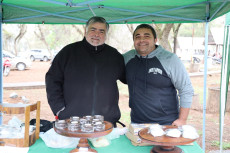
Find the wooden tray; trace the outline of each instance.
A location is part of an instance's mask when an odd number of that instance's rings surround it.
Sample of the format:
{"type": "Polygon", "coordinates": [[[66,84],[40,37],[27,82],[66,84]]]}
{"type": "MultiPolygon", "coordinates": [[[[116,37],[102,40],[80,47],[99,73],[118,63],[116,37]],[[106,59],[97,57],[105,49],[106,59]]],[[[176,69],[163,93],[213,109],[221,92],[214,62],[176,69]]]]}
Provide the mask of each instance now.
{"type": "MultiPolygon", "coordinates": [[[[165,135],[157,137],[152,136],[151,133],[148,133],[149,128],[145,128],[141,130],[140,130],[138,134],[140,138],[141,138],[143,142],[152,143],[150,144],[157,145],[149,152],[154,153],[180,153],[183,151],[179,148],[174,146],[180,145],[183,145],[191,143],[195,141],[197,139],[193,139],[183,138],[182,136],[177,138],[166,136],[165,135]]],[[[178,127],[174,126],[169,125],[167,126],[163,126],[163,129],[164,131],[168,129],[176,128],[178,127]]]]}
{"type": "Polygon", "coordinates": [[[104,121],[105,125],[105,130],[103,131],[96,131],[89,133],[83,132],[80,130],[79,130],[75,132],[69,131],[68,128],[62,129],[57,129],[54,125],[54,128],[55,132],[56,132],[61,135],[69,137],[85,138],[93,138],[103,136],[108,134],[112,131],[113,127],[112,123],[108,122],[109,121],[104,121]]]}
{"type": "MultiPolygon", "coordinates": [[[[75,137],[80,138],[79,144],[78,144],[77,148],[74,149],[70,151],[70,153],[81,152],[80,148],[86,148],[91,152],[97,153],[97,151],[89,147],[91,146],[88,143],[87,137],[88,138],[94,138],[106,135],[113,131],[113,124],[107,121],[104,121],[105,125],[105,130],[103,131],[96,131],[89,133],[83,132],[80,130],[79,130],[75,132],[69,131],[68,128],[62,129],[57,129],[55,126],[55,122],[54,124],[54,128],[55,132],[61,135],[69,137],[75,137]]],[[[67,120],[66,120],[67,122],[69,121],[67,120]]]]}

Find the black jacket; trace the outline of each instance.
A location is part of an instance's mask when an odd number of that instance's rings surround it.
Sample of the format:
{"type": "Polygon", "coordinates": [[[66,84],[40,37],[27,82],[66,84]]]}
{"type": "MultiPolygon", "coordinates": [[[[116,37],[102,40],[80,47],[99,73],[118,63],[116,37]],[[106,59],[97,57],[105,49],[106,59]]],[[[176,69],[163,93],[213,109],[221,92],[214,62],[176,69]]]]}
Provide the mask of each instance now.
{"type": "Polygon", "coordinates": [[[89,44],[84,37],[82,41],[70,44],[63,48],[56,56],[49,70],[46,75],[46,87],[48,102],[54,114],[55,114],[64,107],[66,108],[59,114],[59,119],[66,119],[72,116],[97,115],[103,115],[107,121],[114,123],[120,119],[120,111],[118,106],[119,94],[117,84],[117,80],[125,81],[125,67],[124,60],[122,56],[116,49],[104,44],[100,46],[95,47],[89,44]]]}

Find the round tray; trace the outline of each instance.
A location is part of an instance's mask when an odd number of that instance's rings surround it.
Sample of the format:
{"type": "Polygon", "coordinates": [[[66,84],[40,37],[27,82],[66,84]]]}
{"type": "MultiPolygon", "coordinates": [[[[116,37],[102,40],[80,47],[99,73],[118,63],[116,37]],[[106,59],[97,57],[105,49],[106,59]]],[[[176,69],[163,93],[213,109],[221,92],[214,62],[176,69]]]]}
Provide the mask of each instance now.
{"type": "MultiPolygon", "coordinates": [[[[166,136],[165,135],[157,137],[152,136],[151,133],[148,133],[149,128],[145,128],[139,131],[139,135],[142,140],[146,142],[151,143],[154,145],[169,146],[183,145],[191,143],[195,141],[197,139],[193,139],[183,138],[182,136],[177,138],[166,136]]],[[[173,126],[169,125],[171,126],[166,125],[168,126],[163,126],[163,129],[164,131],[168,129],[176,128],[178,127],[173,126]]]]}
{"type": "MultiPolygon", "coordinates": [[[[55,126],[55,122],[53,126],[55,131],[55,132],[61,135],[69,137],[75,137],[80,138],[78,146],[74,149],[70,151],[70,153],[81,152],[81,149],[79,148],[87,148],[89,152],[97,153],[97,151],[91,148],[88,142],[87,138],[94,138],[106,135],[113,131],[113,124],[107,121],[104,121],[105,125],[105,130],[103,131],[95,131],[90,133],[82,132],[81,130],[75,131],[77,132],[69,131],[68,128],[62,129],[57,129],[55,126]]],[[[68,120],[67,121],[68,123],[68,120]]]]}
{"type": "MultiPolygon", "coordinates": [[[[150,134],[152,133],[148,133],[149,129],[150,128],[145,128],[141,130],[140,130],[138,134],[140,138],[141,138],[143,142],[151,143],[151,144],[155,145],[150,152],[151,153],[180,153],[183,151],[179,148],[175,146],[179,145],[183,145],[191,143],[195,141],[197,139],[191,139],[180,137],[176,138],[163,135],[164,136],[155,137],[150,134]]],[[[176,126],[166,125],[168,126],[163,126],[163,129],[164,131],[168,129],[177,128],[176,126]]]]}
{"type": "Polygon", "coordinates": [[[62,129],[58,129],[54,126],[53,126],[56,133],[57,133],[64,136],[70,137],[85,138],[93,138],[103,136],[108,134],[112,131],[113,127],[112,123],[108,122],[109,121],[104,121],[105,125],[105,130],[103,131],[95,131],[90,133],[82,132],[81,130],[75,131],[77,132],[69,131],[68,128],[62,129]]]}

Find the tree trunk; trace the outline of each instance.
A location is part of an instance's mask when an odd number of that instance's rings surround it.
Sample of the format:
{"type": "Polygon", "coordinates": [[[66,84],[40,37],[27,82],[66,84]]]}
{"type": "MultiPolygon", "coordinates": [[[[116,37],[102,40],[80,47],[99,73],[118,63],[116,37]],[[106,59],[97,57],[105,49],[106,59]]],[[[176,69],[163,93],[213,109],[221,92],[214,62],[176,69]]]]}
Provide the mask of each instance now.
{"type": "Polygon", "coordinates": [[[177,46],[178,42],[177,43],[177,38],[180,26],[181,26],[181,23],[178,24],[173,26],[173,31],[174,35],[173,33],[174,47],[173,51],[176,55],[177,46]]]}
{"type": "MultiPolygon", "coordinates": [[[[77,25],[72,25],[73,28],[83,37],[84,37],[84,31],[83,31],[76,26],[77,25]]],[[[85,26],[83,24],[83,29],[85,29],[85,26]]]]}
{"type": "Polygon", "coordinates": [[[164,25],[165,24],[152,24],[152,25],[154,28],[155,29],[158,41],[162,38],[163,33],[162,28],[164,25]]]}
{"type": "MultiPolygon", "coordinates": [[[[132,37],[133,38],[133,34],[135,29],[134,30],[134,25],[132,24],[127,24],[126,22],[126,25],[130,32],[132,37]]],[[[134,44],[133,42],[132,48],[134,48],[134,44]]],[[[133,40],[133,39],[132,39],[132,40],[133,40]]]]}
{"type": "MultiPolygon", "coordinates": [[[[207,113],[218,113],[220,109],[220,87],[218,86],[214,87],[209,87],[208,90],[207,108],[206,111],[207,109],[207,113]]],[[[230,99],[228,98],[226,102],[226,109],[225,107],[226,112],[230,112],[230,99]]],[[[230,91],[228,91],[227,96],[228,97],[230,97],[230,91]]],[[[229,87],[228,89],[230,89],[229,87]]]]}
{"type": "Polygon", "coordinates": [[[46,41],[44,32],[41,27],[41,25],[37,25],[39,32],[38,34],[35,30],[34,32],[37,37],[44,43],[50,54],[51,55],[52,55],[47,41],[46,41]]]}
{"type": "Polygon", "coordinates": [[[169,51],[172,51],[171,44],[170,46],[169,39],[169,34],[174,24],[165,24],[164,28],[162,30],[162,37],[160,39],[159,44],[164,48],[169,51]]]}
{"type": "Polygon", "coordinates": [[[133,35],[134,29],[133,24],[128,24],[126,23],[127,28],[128,28],[132,35],[133,35]]]}
{"type": "Polygon", "coordinates": [[[19,33],[14,40],[14,46],[15,54],[17,57],[18,53],[18,44],[22,38],[25,34],[27,30],[27,26],[24,24],[20,24],[19,26],[20,32],[19,33]]]}

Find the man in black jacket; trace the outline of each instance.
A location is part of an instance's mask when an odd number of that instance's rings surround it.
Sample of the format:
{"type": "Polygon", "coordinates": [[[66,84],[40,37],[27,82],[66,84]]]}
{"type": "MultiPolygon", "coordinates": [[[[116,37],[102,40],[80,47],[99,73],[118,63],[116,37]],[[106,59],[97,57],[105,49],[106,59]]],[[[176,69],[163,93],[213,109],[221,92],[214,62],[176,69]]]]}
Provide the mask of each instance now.
{"type": "Polygon", "coordinates": [[[85,38],[81,41],[67,45],[58,53],[53,61],[51,66],[46,75],[46,87],[48,102],[54,114],[60,118],[58,119],[67,119],[71,116],[79,116],[81,117],[87,115],[103,115],[107,121],[112,122],[116,127],[116,123],[120,118],[120,111],[118,105],[119,93],[116,81],[119,80],[125,83],[125,66],[123,57],[116,49],[104,43],[109,29],[109,25],[104,18],[95,16],[89,19],[86,24],[85,38]]]}

